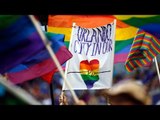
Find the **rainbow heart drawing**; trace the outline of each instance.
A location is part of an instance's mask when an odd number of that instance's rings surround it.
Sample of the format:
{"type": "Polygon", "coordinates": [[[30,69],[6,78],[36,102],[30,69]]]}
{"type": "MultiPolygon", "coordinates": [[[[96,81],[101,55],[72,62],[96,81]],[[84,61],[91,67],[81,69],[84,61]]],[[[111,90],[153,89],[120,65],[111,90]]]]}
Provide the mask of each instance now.
{"type": "Polygon", "coordinates": [[[87,87],[88,88],[92,88],[95,82],[99,80],[99,61],[96,59],[94,59],[89,62],[88,60],[84,60],[80,62],[80,70],[81,76],[85,83],[87,87]]]}

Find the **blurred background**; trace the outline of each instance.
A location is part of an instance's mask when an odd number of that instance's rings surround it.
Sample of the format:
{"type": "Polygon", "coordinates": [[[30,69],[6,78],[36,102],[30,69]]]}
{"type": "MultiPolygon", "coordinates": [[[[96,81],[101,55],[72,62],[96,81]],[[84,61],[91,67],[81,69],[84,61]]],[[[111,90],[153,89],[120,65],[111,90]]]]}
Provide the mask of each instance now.
{"type": "MultiPolygon", "coordinates": [[[[125,80],[134,79],[143,84],[147,87],[148,93],[151,95],[153,103],[151,104],[155,105],[159,105],[160,103],[160,82],[158,79],[156,68],[154,63],[153,62],[151,66],[147,67],[138,68],[138,69],[130,73],[126,72],[125,67],[124,69],[124,64],[120,63],[114,65],[114,67],[113,84],[117,83],[117,82],[125,80]]],[[[63,80],[60,74],[57,71],[54,76],[52,81],[53,89],[53,93],[54,103],[51,102],[51,93],[49,84],[40,78],[37,78],[17,85],[19,86],[31,94],[34,98],[40,102],[45,105],[59,105],[59,97],[62,91],[63,80]]],[[[107,105],[107,102],[103,95],[103,90],[76,90],[75,92],[79,98],[84,100],[88,105],[107,105]]],[[[21,105],[28,104],[23,101],[9,92],[4,86],[0,84],[0,105],[21,105]]],[[[68,99],[69,105],[73,105],[74,103],[73,98],[71,95],[70,91],[65,91],[65,93],[68,99]]],[[[159,67],[160,65],[160,55],[157,55],[159,67]]]]}

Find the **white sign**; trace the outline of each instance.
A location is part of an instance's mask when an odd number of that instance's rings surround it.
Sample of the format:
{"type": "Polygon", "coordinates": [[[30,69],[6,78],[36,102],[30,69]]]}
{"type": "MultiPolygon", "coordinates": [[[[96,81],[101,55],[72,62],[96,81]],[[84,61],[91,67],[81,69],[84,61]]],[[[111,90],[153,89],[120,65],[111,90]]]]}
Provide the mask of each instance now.
{"type": "MultiPolygon", "coordinates": [[[[72,88],[77,90],[84,89],[103,89],[110,88],[112,84],[113,66],[114,56],[115,36],[115,22],[103,26],[95,28],[82,28],[79,26],[74,26],[73,29],[69,49],[73,56],[70,60],[67,61],[67,64],[65,73],[66,77],[72,88]]],[[[68,90],[68,87],[67,87],[64,82],[63,89],[64,90],[68,90]]]]}

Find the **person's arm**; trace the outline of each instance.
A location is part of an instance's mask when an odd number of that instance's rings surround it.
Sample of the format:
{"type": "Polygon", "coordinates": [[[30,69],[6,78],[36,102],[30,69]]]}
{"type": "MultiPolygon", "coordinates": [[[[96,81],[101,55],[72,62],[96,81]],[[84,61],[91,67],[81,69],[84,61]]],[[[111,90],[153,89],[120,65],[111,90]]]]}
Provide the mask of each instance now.
{"type": "MultiPolygon", "coordinates": [[[[59,101],[60,105],[68,105],[68,101],[66,95],[65,97],[64,92],[62,92],[59,98],[59,101]]],[[[73,105],[86,105],[86,104],[83,100],[79,100],[78,102],[73,105]]]]}
{"type": "Polygon", "coordinates": [[[68,105],[68,101],[66,95],[65,97],[64,92],[62,92],[59,98],[59,104],[62,105],[68,105]]]}
{"type": "Polygon", "coordinates": [[[75,105],[87,105],[83,100],[79,100],[76,104],[75,102],[75,105]]]}

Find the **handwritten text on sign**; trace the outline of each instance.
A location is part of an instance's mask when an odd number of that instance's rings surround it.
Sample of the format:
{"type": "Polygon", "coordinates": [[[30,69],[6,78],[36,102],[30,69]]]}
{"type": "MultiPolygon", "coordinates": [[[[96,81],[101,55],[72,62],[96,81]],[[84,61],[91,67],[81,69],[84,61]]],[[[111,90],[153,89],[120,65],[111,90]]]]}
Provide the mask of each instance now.
{"type": "Polygon", "coordinates": [[[111,36],[112,30],[112,24],[108,24],[107,26],[98,27],[98,28],[89,29],[78,27],[77,38],[74,43],[73,46],[74,52],[80,54],[82,54],[82,52],[85,52],[86,55],[96,56],[97,55],[104,54],[108,52],[112,51],[112,43],[113,43],[111,38],[113,37],[111,36]],[[92,51],[93,52],[88,52],[88,51],[92,51]]]}

